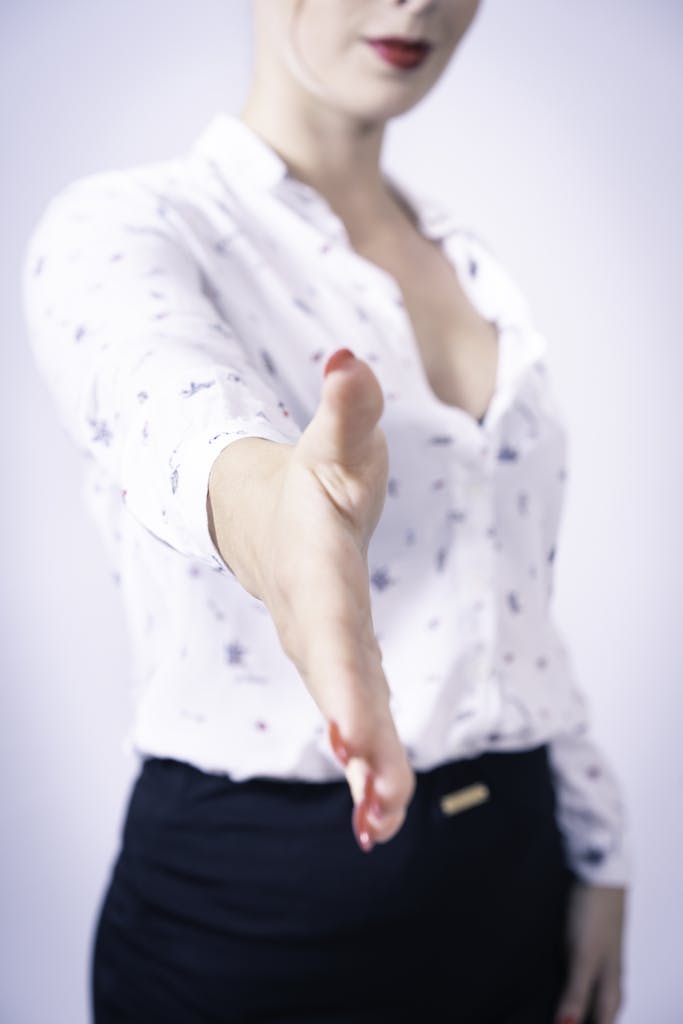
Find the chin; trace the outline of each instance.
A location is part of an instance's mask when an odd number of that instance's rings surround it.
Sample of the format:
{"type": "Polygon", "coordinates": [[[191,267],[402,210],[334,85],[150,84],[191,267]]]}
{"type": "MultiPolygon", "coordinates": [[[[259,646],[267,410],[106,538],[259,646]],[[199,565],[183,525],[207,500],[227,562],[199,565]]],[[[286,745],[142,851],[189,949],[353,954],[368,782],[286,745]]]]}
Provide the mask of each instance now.
{"type": "Polygon", "coordinates": [[[348,100],[339,106],[349,115],[360,121],[375,124],[379,122],[385,122],[391,119],[402,115],[413,109],[426,95],[428,88],[417,93],[395,88],[393,90],[381,89],[376,97],[372,97],[370,90],[366,90],[356,104],[349,104],[348,100]],[[394,95],[387,95],[390,91],[394,95]]]}

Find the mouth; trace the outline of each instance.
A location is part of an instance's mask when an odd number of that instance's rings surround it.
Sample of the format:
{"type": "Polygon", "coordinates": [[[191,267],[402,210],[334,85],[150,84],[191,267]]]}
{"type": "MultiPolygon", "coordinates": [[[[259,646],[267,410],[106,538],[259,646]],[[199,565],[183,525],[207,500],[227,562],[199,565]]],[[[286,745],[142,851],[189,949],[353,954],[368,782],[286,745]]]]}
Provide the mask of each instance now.
{"type": "Polygon", "coordinates": [[[413,40],[392,37],[379,39],[366,39],[366,41],[384,61],[396,67],[407,69],[415,67],[423,63],[432,48],[432,44],[425,40],[413,40]]]}

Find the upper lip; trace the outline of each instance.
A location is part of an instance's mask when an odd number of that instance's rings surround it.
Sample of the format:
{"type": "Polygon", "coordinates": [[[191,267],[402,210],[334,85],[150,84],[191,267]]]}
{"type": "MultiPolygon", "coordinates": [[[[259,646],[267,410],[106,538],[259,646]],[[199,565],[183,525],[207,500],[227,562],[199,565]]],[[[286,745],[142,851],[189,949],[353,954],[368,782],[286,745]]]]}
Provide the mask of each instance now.
{"type": "Polygon", "coordinates": [[[366,40],[373,43],[382,43],[395,44],[412,45],[428,47],[432,45],[427,39],[416,39],[405,37],[373,37],[366,40]]]}

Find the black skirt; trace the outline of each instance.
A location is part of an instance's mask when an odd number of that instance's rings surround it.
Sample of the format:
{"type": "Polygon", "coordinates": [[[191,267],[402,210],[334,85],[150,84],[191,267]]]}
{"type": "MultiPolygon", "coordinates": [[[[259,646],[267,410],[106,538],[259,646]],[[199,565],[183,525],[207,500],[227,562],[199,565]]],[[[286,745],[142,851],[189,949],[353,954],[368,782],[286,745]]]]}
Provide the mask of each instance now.
{"type": "Polygon", "coordinates": [[[147,758],[132,789],[121,846],[99,914],[91,962],[91,990],[95,1024],[223,1024],[257,1021],[269,1024],[375,1024],[400,1021],[469,1024],[551,1024],[564,980],[564,932],[568,893],[574,878],[565,861],[546,746],[520,752],[488,753],[417,773],[417,789],[399,834],[365,854],[358,848],[351,830],[351,796],[346,782],[318,783],[261,778],[237,782],[170,759],[147,758]]]}

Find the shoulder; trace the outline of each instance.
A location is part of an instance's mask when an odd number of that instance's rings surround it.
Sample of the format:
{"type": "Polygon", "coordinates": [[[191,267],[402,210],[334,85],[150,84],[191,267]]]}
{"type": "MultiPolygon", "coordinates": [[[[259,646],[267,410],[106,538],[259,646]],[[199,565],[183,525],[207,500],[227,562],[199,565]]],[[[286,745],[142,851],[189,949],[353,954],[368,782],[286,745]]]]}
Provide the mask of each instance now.
{"type": "Polygon", "coordinates": [[[27,279],[50,258],[61,263],[68,262],[71,254],[78,254],[87,259],[125,239],[129,243],[136,236],[141,243],[148,240],[187,248],[187,211],[191,211],[194,192],[187,162],[181,158],[121,168],[102,170],[80,176],[59,187],[38,210],[25,241],[23,255],[23,278],[27,279]]]}
{"type": "Polygon", "coordinates": [[[153,214],[155,203],[133,176],[125,171],[112,170],[92,173],[70,181],[54,192],[38,211],[26,241],[24,261],[26,267],[45,258],[46,253],[76,248],[88,241],[92,244],[103,237],[108,228],[142,216],[147,221],[153,214]]]}
{"type": "Polygon", "coordinates": [[[52,247],[72,241],[97,247],[99,239],[107,244],[117,232],[137,235],[140,240],[156,238],[158,242],[164,240],[185,251],[196,253],[198,240],[213,240],[219,228],[224,234],[240,217],[240,203],[224,185],[216,180],[211,168],[191,151],[174,158],[91,173],[72,180],[55,192],[38,212],[26,244],[29,260],[48,244],[52,247]]]}
{"type": "Polygon", "coordinates": [[[34,231],[52,225],[71,223],[75,225],[124,217],[131,212],[158,215],[163,212],[164,203],[171,199],[172,168],[174,164],[167,162],[160,164],[151,164],[93,172],[71,180],[56,190],[40,208],[34,224],[34,231]]]}

